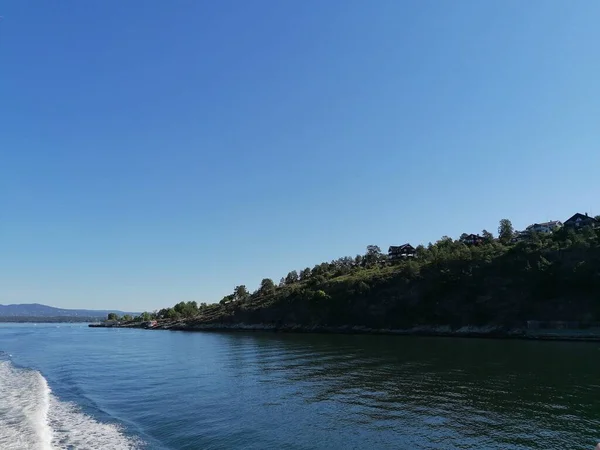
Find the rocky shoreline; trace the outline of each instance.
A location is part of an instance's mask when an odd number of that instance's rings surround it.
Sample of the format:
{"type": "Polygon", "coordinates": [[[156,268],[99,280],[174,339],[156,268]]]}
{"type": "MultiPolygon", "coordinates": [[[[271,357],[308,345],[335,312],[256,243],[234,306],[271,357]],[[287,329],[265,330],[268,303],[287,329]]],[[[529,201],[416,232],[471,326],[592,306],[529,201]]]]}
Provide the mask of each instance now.
{"type": "Polygon", "coordinates": [[[522,328],[510,328],[498,326],[465,326],[455,329],[448,326],[417,326],[407,329],[378,329],[361,326],[325,326],[317,325],[311,326],[296,324],[279,324],[213,323],[198,323],[182,321],[162,321],[150,326],[145,323],[124,323],[116,325],[90,324],[89,327],[132,328],[138,328],[154,330],[163,330],[197,332],[206,331],[218,331],[222,332],[249,331],[289,333],[357,334],[388,335],[423,336],[458,337],[540,340],[585,341],[600,342],[600,330],[559,330],[555,329],[537,330],[529,330],[522,328]]]}

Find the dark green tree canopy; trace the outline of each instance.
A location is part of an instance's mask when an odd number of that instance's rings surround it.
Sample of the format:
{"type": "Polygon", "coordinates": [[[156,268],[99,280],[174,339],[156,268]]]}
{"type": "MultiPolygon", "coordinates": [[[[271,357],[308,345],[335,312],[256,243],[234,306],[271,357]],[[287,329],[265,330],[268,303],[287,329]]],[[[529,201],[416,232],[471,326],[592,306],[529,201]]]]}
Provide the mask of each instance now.
{"type": "Polygon", "coordinates": [[[272,279],[268,278],[264,278],[261,282],[259,290],[261,293],[266,294],[274,292],[275,288],[275,285],[272,279]]]}
{"type": "Polygon", "coordinates": [[[304,281],[309,279],[311,275],[311,269],[307,267],[300,272],[300,280],[304,281]]]}
{"type": "Polygon", "coordinates": [[[493,242],[494,236],[493,238],[493,234],[488,231],[484,229],[482,232],[482,238],[483,238],[485,243],[489,243],[493,242]]]}
{"type": "Polygon", "coordinates": [[[154,319],[155,318],[154,315],[148,312],[143,312],[140,316],[140,320],[143,321],[149,321],[154,319]]]}
{"type": "Polygon", "coordinates": [[[369,257],[382,255],[381,254],[381,250],[379,246],[375,245],[368,245],[366,249],[366,251],[365,256],[369,257]]]}
{"type": "Polygon", "coordinates": [[[509,219],[502,219],[499,224],[498,231],[500,241],[504,243],[508,243],[514,236],[514,231],[512,223],[509,219]]]}
{"type": "Polygon", "coordinates": [[[365,265],[370,267],[381,261],[383,256],[380,247],[376,245],[368,245],[363,260],[363,262],[365,265]]]}
{"type": "Polygon", "coordinates": [[[194,317],[198,312],[198,307],[196,301],[183,302],[183,301],[176,304],[173,308],[174,312],[178,314],[179,316],[189,318],[194,317]]]}
{"type": "Polygon", "coordinates": [[[299,281],[299,276],[296,270],[292,270],[294,271],[289,272],[285,278],[285,284],[287,285],[295,283],[299,281]]]}
{"type": "Polygon", "coordinates": [[[239,285],[234,288],[234,299],[240,301],[240,300],[244,300],[250,295],[245,285],[239,285]]]}

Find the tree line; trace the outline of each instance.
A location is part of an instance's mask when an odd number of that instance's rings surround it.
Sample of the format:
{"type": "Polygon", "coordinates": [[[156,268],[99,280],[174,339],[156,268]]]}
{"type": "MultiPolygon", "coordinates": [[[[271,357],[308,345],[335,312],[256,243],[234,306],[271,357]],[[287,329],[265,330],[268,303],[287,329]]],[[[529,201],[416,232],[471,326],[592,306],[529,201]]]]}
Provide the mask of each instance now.
{"type": "MultiPolygon", "coordinates": [[[[183,302],[151,313],[147,312],[129,320],[145,321],[156,319],[178,320],[209,316],[219,317],[252,312],[261,309],[296,310],[305,315],[314,314],[310,320],[325,320],[329,323],[361,319],[361,306],[368,316],[379,302],[389,311],[402,310],[407,320],[437,320],[435,310],[441,308],[435,299],[447,298],[449,292],[457,292],[465,298],[453,302],[470,311],[463,313],[479,320],[500,314],[494,305],[473,300],[495,294],[485,294],[498,277],[503,277],[505,284],[513,289],[517,283],[523,283],[518,289],[534,292],[533,297],[545,297],[553,295],[548,286],[554,286],[559,291],[575,286],[578,291],[600,287],[600,256],[597,251],[600,240],[600,230],[589,228],[578,230],[563,228],[551,234],[530,233],[529,238],[521,242],[514,243],[515,231],[510,220],[502,219],[499,223],[496,237],[486,229],[481,232],[482,242],[478,245],[469,245],[466,240],[468,236],[465,232],[457,240],[444,236],[434,243],[416,246],[416,258],[390,260],[377,245],[369,245],[363,254],[343,257],[299,270],[292,270],[276,284],[271,278],[264,278],[253,293],[244,285],[235,286],[232,293],[223,297],[218,304],[183,302]],[[419,293],[418,301],[412,300],[411,306],[404,305],[406,294],[412,290],[419,293]],[[560,277],[563,282],[559,287],[552,277],[560,277]]],[[[457,315],[456,311],[446,311],[447,316],[457,315]]]]}

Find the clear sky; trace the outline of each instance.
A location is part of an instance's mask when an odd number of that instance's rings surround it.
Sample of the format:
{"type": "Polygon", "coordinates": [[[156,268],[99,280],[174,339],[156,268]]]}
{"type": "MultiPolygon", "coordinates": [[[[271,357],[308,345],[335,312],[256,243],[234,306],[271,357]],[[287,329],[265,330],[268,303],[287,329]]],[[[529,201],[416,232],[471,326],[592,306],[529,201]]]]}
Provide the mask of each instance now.
{"type": "Polygon", "coordinates": [[[63,307],[151,310],[185,300],[216,302],[240,283],[253,290],[265,276],[277,280],[289,271],[347,255],[361,254],[369,243],[386,247],[410,242],[414,245],[485,228],[496,233],[499,218],[510,218],[517,229],[537,221],[568,218],[575,211],[600,214],[600,6],[597,0],[422,1],[381,0],[67,1],[5,1],[0,7],[0,193],[0,303],[43,303],[63,307]]]}

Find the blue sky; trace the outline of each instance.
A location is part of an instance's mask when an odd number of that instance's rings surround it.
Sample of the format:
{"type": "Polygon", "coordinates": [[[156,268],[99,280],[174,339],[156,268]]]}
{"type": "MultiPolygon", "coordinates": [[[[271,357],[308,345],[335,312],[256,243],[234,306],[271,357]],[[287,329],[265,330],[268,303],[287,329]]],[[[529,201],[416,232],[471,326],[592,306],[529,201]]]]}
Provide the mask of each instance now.
{"type": "Polygon", "coordinates": [[[112,308],[148,311],[184,300],[217,301],[240,283],[254,290],[263,277],[278,279],[289,271],[346,255],[363,253],[366,245],[418,244],[485,229],[496,232],[498,220],[507,217],[518,228],[547,219],[565,220],[576,211],[599,214],[600,122],[600,2],[549,0],[483,2],[478,0],[440,1],[357,0],[301,1],[149,1],[4,2],[0,10],[0,206],[0,303],[38,302],[63,307],[112,308]]]}

